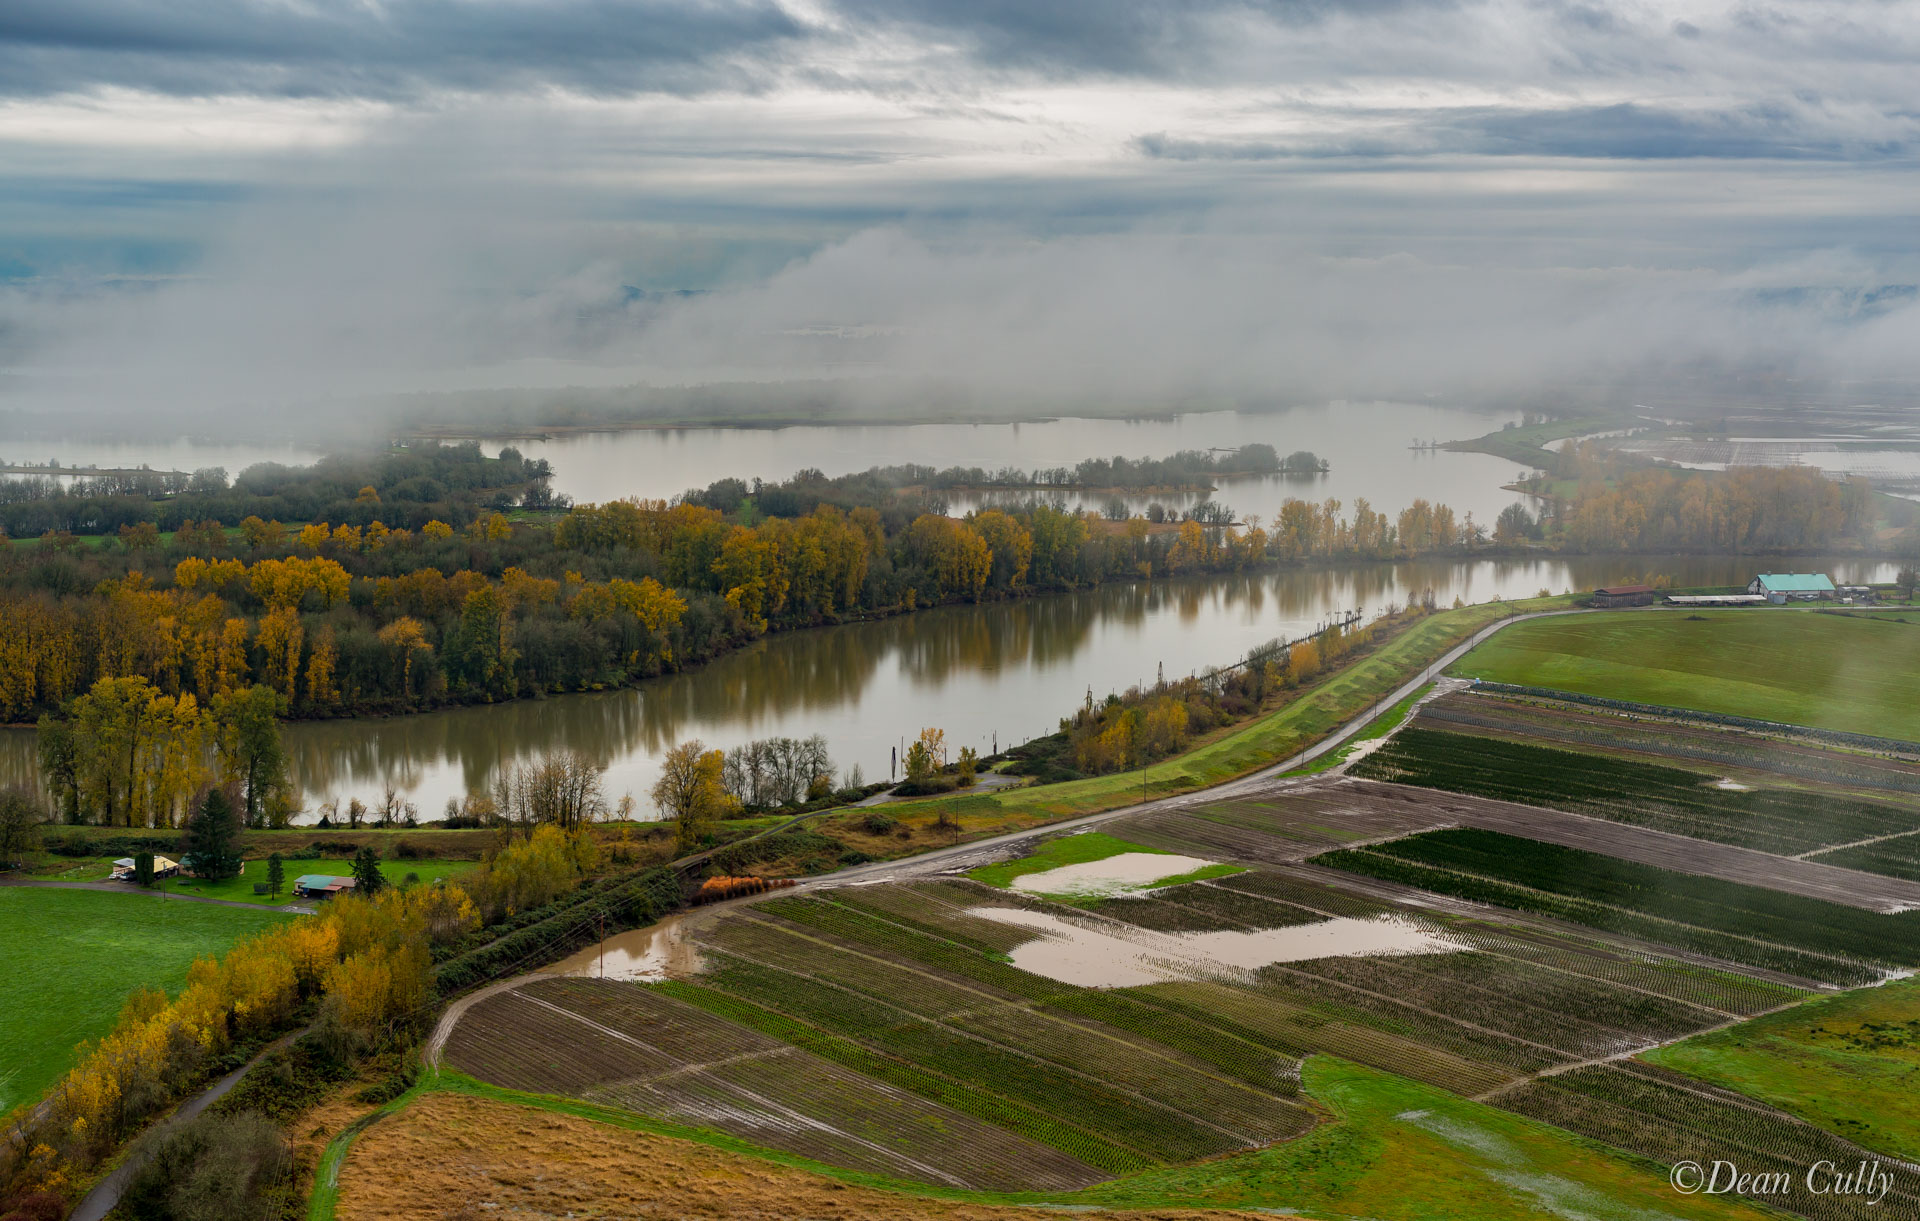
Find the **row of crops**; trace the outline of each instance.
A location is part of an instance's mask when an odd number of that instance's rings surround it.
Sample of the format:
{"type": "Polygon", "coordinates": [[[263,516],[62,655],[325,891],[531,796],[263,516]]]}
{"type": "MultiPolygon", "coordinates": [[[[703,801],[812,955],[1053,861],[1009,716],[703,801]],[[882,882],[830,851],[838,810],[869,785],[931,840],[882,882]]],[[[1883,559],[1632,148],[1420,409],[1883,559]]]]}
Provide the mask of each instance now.
{"type": "Polygon", "coordinates": [[[884,1175],[941,1185],[998,1190],[1072,1188],[1106,1176],[1051,1141],[1032,1140],[1002,1117],[975,1118],[966,1110],[850,1064],[658,990],[599,980],[541,980],[484,1000],[465,1015],[445,1047],[446,1060],[456,1069],[507,1088],[575,1097],[694,1127],[717,1129],[772,1149],[884,1175]]]}
{"type": "Polygon", "coordinates": [[[1583,1067],[1531,1081],[1495,1098],[1495,1105],[1669,1165],[1688,1160],[1708,1168],[1723,1161],[1754,1175],[1781,1175],[1784,1189],[1758,1198],[1817,1221],[1854,1221],[1867,1218],[1920,1218],[1920,1179],[1840,1137],[1684,1075],[1633,1061],[1583,1067]],[[1883,1198],[1808,1190],[1809,1169],[1823,1162],[1843,1173],[1865,1163],[1893,1170],[1892,1187],[1883,1198]]]}
{"type": "Polygon", "coordinates": [[[1823,792],[1816,800],[1803,792],[1763,789],[1740,791],[1714,787],[1712,777],[1688,770],[1495,738],[1439,731],[1415,724],[1355,765],[1354,775],[1583,813],[1622,823],[1785,855],[1920,829],[1920,812],[1911,807],[1823,792]]]}
{"type": "Polygon", "coordinates": [[[1457,897],[1550,916],[1610,932],[1681,947],[1734,962],[1832,984],[1853,985],[1872,981],[1882,969],[1920,966],[1920,911],[1884,914],[1713,878],[1687,874],[1477,828],[1429,832],[1365,848],[1339,850],[1321,855],[1315,863],[1457,897]]]}
{"type": "Polygon", "coordinates": [[[1815,854],[1808,858],[1821,863],[1912,880],[1920,882],[1920,831],[1906,835],[1815,854]]]}
{"type": "Polygon", "coordinates": [[[1417,723],[1431,729],[1480,730],[1596,751],[1630,751],[1731,768],[1756,770],[1847,788],[1884,790],[1897,800],[1900,794],[1920,793],[1920,767],[1894,760],[1745,733],[1603,714],[1559,704],[1531,704],[1478,694],[1447,697],[1422,708],[1417,723]]]}

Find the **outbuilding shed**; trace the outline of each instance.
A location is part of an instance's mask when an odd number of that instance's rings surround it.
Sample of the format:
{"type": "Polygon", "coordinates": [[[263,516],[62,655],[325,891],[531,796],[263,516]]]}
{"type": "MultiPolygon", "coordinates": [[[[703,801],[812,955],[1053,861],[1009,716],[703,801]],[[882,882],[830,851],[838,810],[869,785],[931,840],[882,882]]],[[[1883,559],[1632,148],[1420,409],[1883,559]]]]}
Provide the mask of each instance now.
{"type": "Polygon", "coordinates": [[[352,890],[356,883],[355,878],[330,875],[302,875],[295,879],[293,888],[295,896],[303,898],[329,898],[342,892],[352,890]]]}
{"type": "Polygon", "coordinates": [[[1654,590],[1650,585],[1640,584],[1596,588],[1593,593],[1592,604],[1598,607],[1647,606],[1654,602],[1654,590]]]}

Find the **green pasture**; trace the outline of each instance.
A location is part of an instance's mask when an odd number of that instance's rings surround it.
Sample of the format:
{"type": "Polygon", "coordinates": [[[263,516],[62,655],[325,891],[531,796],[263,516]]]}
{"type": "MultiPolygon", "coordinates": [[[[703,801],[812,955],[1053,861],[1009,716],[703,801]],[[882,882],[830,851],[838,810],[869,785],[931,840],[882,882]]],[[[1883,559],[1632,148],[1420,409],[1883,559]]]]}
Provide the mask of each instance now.
{"type": "Polygon", "coordinates": [[[1920,671],[1920,625],[1886,617],[1824,614],[1809,610],[1764,608],[1686,614],[1665,610],[1559,617],[1513,625],[1482,644],[1451,669],[1458,676],[1907,740],[1920,740],[1920,701],[1912,696],[1920,671]]]}
{"type": "Polygon", "coordinates": [[[1920,978],[1908,978],[1839,995],[1815,998],[1792,1008],[1650,1051],[1641,1058],[1756,1097],[1868,1148],[1912,1160],[1920,1159],[1920,978]]]}
{"type": "MultiPolygon", "coordinates": [[[[264,860],[247,860],[239,877],[220,881],[207,881],[196,879],[173,879],[163,883],[171,891],[209,898],[272,905],[293,901],[293,885],[296,878],[309,874],[326,874],[345,877],[353,876],[353,861],[345,859],[283,859],[284,887],[279,897],[254,893],[254,885],[267,883],[268,862],[264,860]]],[[[424,884],[457,877],[478,867],[478,862],[422,859],[395,859],[380,861],[381,873],[391,885],[404,884],[409,875],[417,875],[417,881],[424,884]]]]}
{"type": "Polygon", "coordinates": [[[75,1044],[102,1036],[111,1027],[129,993],[142,986],[177,991],[195,957],[223,952],[232,943],[290,917],[270,912],[166,899],[161,895],[29,887],[0,888],[0,945],[14,947],[0,982],[0,1115],[39,1096],[72,1063],[75,1044]]]}

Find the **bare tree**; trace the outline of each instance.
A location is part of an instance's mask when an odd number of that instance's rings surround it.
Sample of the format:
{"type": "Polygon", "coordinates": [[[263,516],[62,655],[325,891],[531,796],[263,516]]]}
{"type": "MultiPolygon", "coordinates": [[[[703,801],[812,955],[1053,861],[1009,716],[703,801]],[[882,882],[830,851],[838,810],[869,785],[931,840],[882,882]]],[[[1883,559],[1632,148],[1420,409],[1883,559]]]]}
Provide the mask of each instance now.
{"type": "Polygon", "coordinates": [[[507,767],[494,784],[494,802],[505,819],[528,835],[539,824],[552,823],[568,833],[608,815],[603,783],[604,769],[579,750],[564,749],[545,753],[536,759],[507,767]]]}

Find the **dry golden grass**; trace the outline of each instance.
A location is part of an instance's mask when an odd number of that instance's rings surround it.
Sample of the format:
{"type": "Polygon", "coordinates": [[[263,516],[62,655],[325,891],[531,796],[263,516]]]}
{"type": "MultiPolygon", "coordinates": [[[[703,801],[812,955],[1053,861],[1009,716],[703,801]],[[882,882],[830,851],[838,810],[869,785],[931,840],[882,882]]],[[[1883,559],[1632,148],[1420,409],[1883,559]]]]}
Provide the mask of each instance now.
{"type": "MultiPolygon", "coordinates": [[[[481,1218],[704,1218],[755,1221],[1059,1221],[1059,1211],[938,1201],[845,1184],[823,1176],[686,1141],[599,1124],[585,1119],[451,1093],[431,1093],[359,1135],[341,1171],[337,1221],[464,1221],[481,1218]]],[[[1123,1216],[1137,1221],[1245,1217],[1245,1212],[1171,1210],[1079,1213],[1090,1218],[1123,1216]]]]}

